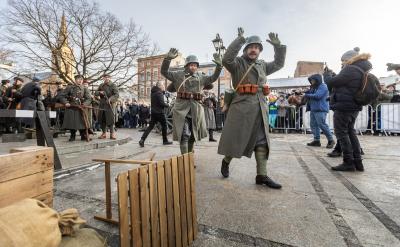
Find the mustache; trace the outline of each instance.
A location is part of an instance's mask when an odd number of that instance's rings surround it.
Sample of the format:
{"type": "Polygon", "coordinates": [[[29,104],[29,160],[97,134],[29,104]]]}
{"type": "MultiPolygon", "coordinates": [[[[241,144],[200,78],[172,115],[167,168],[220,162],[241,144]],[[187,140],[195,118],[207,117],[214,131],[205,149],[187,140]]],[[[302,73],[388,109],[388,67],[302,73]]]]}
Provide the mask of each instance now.
{"type": "Polygon", "coordinates": [[[257,55],[257,53],[255,52],[250,52],[249,55],[257,55]]]}

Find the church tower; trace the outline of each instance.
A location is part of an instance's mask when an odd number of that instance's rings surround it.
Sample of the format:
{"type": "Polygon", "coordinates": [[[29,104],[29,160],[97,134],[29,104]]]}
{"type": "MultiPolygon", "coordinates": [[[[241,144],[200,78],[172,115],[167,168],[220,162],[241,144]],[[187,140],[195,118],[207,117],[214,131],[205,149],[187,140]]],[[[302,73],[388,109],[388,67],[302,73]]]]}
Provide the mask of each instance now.
{"type": "MultiPolygon", "coordinates": [[[[63,14],[61,21],[61,24],[58,36],[57,42],[57,46],[52,52],[52,56],[53,74],[57,74],[57,68],[56,63],[60,67],[60,71],[64,74],[71,80],[73,80],[75,72],[75,62],[72,48],[69,46],[68,39],[68,34],[65,15],[63,14]]],[[[68,83],[67,81],[63,83],[68,83]]]]}

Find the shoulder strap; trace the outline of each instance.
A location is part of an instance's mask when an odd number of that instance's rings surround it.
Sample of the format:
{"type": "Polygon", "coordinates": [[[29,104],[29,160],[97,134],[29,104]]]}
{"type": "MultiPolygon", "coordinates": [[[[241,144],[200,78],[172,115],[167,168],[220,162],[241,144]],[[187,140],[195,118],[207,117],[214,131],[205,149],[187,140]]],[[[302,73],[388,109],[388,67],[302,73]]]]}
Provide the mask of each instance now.
{"type": "Polygon", "coordinates": [[[180,88],[184,85],[186,81],[192,77],[193,76],[188,76],[190,77],[185,78],[178,88],[177,91],[178,92],[179,92],[180,88]]]}
{"type": "Polygon", "coordinates": [[[368,75],[370,70],[366,71],[362,70],[360,67],[353,65],[347,65],[352,67],[363,73],[363,78],[362,83],[360,88],[360,92],[363,93],[366,87],[368,79],[368,75]]]}
{"type": "Polygon", "coordinates": [[[252,63],[247,70],[237,85],[235,89],[235,92],[239,86],[244,80],[252,68],[254,67],[255,63],[252,63]]]}

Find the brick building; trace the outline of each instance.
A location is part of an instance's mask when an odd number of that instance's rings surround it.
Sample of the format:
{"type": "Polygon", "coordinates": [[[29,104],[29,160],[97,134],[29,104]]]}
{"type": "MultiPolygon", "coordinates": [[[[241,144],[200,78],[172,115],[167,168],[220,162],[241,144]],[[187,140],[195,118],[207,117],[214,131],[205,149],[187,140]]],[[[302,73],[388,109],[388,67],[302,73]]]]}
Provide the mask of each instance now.
{"type": "Polygon", "coordinates": [[[323,73],[324,65],[324,63],[322,62],[318,62],[302,61],[298,61],[294,76],[295,78],[298,77],[307,77],[313,74],[319,74],[323,73]]]}
{"type": "MultiPolygon", "coordinates": [[[[137,91],[138,99],[143,100],[149,102],[150,98],[151,91],[151,87],[155,85],[157,82],[161,81],[165,82],[165,86],[167,86],[167,80],[161,74],[161,66],[162,62],[166,55],[165,53],[161,55],[157,55],[138,59],[138,77],[137,84],[133,85],[133,91],[137,91]]],[[[173,59],[171,63],[171,67],[183,66],[185,60],[180,53],[177,58],[173,59]]]]}

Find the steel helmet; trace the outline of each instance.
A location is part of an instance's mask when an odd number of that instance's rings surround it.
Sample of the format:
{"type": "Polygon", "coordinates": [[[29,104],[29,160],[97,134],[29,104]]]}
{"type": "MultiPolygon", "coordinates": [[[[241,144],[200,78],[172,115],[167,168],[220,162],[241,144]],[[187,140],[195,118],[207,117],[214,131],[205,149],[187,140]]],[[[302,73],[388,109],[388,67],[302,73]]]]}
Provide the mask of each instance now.
{"type": "Polygon", "coordinates": [[[194,55],[189,55],[185,60],[185,68],[188,64],[192,63],[196,63],[197,65],[198,66],[199,66],[199,62],[197,57],[194,55]]]}
{"type": "Polygon", "coordinates": [[[264,50],[263,49],[262,41],[260,37],[255,35],[253,36],[251,36],[246,39],[246,42],[244,50],[246,50],[247,47],[252,44],[259,44],[260,46],[260,51],[264,50]]]}

